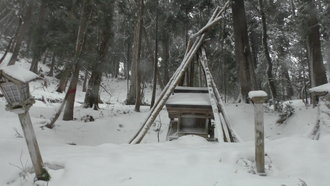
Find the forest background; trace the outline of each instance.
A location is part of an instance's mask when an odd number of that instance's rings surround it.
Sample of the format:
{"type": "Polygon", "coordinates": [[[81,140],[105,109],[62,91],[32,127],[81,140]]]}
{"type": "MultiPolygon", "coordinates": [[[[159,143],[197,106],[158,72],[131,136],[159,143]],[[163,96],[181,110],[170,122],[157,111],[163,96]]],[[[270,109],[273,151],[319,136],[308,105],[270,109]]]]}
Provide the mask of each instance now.
{"type": "MultiPolygon", "coordinates": [[[[86,93],[84,105],[96,109],[101,101],[99,91],[102,86],[102,75],[128,79],[126,104],[135,104],[135,110],[139,112],[140,104],[145,104],[143,90],[148,85],[163,88],[182,61],[190,36],[206,24],[217,6],[223,7],[227,1],[217,0],[161,0],[157,1],[145,0],[136,1],[132,0],[117,1],[113,0],[60,0],[56,1],[46,0],[1,0],[0,5],[0,50],[5,51],[1,59],[1,63],[8,53],[12,53],[9,65],[14,64],[20,58],[32,58],[30,70],[42,76],[55,76],[61,80],[56,91],[67,92],[65,99],[66,105],[63,120],[73,120],[73,111],[77,81],[81,78],[84,83],[83,89],[86,93]],[[47,64],[51,70],[46,72],[38,66],[39,63],[47,64]]],[[[250,90],[261,89],[268,93],[270,102],[274,102],[295,99],[303,99],[307,104],[309,96],[308,88],[327,83],[327,71],[330,59],[330,0],[230,0],[230,5],[225,12],[223,20],[207,33],[208,41],[203,44],[206,48],[211,69],[216,83],[225,102],[231,99],[247,102],[247,94],[250,90]]],[[[198,77],[199,72],[197,58],[188,69],[180,84],[190,86],[203,86],[198,77]]],[[[154,93],[151,100],[151,106],[155,99],[154,93]]]]}

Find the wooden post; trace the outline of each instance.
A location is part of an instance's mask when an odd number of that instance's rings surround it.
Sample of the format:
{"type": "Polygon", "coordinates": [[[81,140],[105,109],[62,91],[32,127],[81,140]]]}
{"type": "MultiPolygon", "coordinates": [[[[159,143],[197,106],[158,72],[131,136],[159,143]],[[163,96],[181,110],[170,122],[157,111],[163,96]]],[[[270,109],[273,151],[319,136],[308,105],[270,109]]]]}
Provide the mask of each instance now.
{"type": "Polygon", "coordinates": [[[255,127],[255,157],[257,173],[261,176],[266,176],[264,165],[264,117],[263,104],[264,102],[267,98],[267,93],[263,91],[250,91],[249,94],[249,98],[251,98],[254,103],[254,107],[255,127]]]}
{"type": "Polygon", "coordinates": [[[24,111],[26,112],[20,113],[18,115],[22,127],[29,152],[32,162],[35,172],[37,180],[44,180],[48,181],[49,180],[49,176],[48,172],[44,169],[43,165],[43,161],[40,152],[38,144],[35,135],[30,117],[28,111],[24,111]]]}

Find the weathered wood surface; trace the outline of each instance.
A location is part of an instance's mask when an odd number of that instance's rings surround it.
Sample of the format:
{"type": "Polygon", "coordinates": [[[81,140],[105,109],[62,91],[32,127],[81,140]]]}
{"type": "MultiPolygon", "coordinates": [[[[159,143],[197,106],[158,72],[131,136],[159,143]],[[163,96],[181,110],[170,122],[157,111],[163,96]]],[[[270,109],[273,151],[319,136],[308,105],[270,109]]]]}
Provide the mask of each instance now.
{"type": "Polygon", "coordinates": [[[211,83],[207,83],[210,88],[211,90],[212,88],[213,95],[210,95],[210,100],[214,99],[214,101],[216,104],[217,110],[219,114],[219,118],[221,122],[221,127],[223,131],[226,135],[228,143],[229,142],[240,142],[242,141],[240,137],[238,135],[233,128],[232,124],[231,124],[226,111],[219,92],[214,81],[212,74],[209,69],[208,66],[205,50],[202,48],[201,52],[205,62],[204,63],[202,59],[201,61],[202,67],[208,77],[206,77],[207,81],[209,78],[210,82],[211,83]]]}
{"type": "Polygon", "coordinates": [[[252,97],[252,99],[254,103],[254,110],[255,130],[255,156],[257,173],[260,175],[264,176],[266,175],[264,165],[264,117],[263,103],[267,98],[267,96],[264,96],[260,97],[252,97]]]}
{"type": "Polygon", "coordinates": [[[209,93],[209,97],[214,115],[215,127],[215,136],[217,136],[218,140],[219,141],[228,142],[232,141],[229,138],[228,130],[226,130],[227,128],[223,124],[221,121],[220,111],[219,110],[216,103],[217,102],[215,96],[211,81],[212,77],[211,73],[207,65],[207,59],[205,54],[205,50],[204,52],[203,48],[200,57],[200,62],[202,65],[203,70],[206,76],[206,77],[207,85],[209,93]]]}
{"type": "Polygon", "coordinates": [[[19,119],[22,127],[29,152],[32,162],[35,172],[36,176],[38,179],[42,179],[44,173],[43,168],[43,161],[40,152],[39,148],[33,128],[29,113],[27,112],[23,112],[25,113],[18,114],[19,119]]]}

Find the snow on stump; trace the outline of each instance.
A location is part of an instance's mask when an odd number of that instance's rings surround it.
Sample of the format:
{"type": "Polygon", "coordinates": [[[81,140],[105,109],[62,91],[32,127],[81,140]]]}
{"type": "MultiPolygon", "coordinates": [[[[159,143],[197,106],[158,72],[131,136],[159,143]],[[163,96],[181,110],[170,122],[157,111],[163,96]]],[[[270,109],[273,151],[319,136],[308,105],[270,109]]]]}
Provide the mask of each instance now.
{"type": "Polygon", "coordinates": [[[257,172],[260,176],[266,176],[264,165],[264,117],[263,104],[267,98],[268,97],[266,92],[259,90],[257,91],[250,91],[248,95],[251,100],[252,98],[252,100],[254,104],[255,132],[255,157],[257,172]]]}

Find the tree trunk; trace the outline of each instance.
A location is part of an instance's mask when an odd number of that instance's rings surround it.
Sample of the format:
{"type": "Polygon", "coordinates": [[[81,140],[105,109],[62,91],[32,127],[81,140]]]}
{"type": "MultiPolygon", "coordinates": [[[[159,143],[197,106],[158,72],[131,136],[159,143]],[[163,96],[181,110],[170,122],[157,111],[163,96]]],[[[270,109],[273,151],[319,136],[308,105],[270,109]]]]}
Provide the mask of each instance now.
{"type": "Polygon", "coordinates": [[[327,80],[325,68],[323,63],[323,59],[321,49],[320,38],[319,25],[316,12],[317,12],[314,2],[314,0],[305,0],[306,4],[306,9],[308,28],[307,44],[308,46],[309,59],[312,69],[311,73],[312,75],[311,79],[312,85],[312,87],[321,85],[327,83],[327,80]]]}
{"type": "Polygon", "coordinates": [[[54,76],[54,72],[55,58],[56,54],[55,56],[55,52],[53,52],[51,66],[50,65],[50,70],[48,74],[48,76],[53,77],[54,76]]]}
{"type": "Polygon", "coordinates": [[[132,57],[131,70],[130,83],[127,97],[126,102],[127,105],[131,105],[135,104],[136,96],[136,70],[137,72],[136,67],[137,54],[138,36],[139,26],[139,22],[137,22],[135,26],[135,32],[133,44],[133,53],[132,57]]]}
{"type": "Polygon", "coordinates": [[[163,61],[164,65],[163,74],[164,78],[163,76],[163,82],[165,86],[167,84],[169,80],[168,65],[169,55],[168,51],[169,47],[169,43],[168,38],[169,40],[168,34],[165,28],[163,32],[164,38],[162,42],[163,44],[163,61]]]}
{"type": "Polygon", "coordinates": [[[126,57],[127,55],[126,60],[126,64],[125,71],[126,75],[127,89],[127,98],[129,97],[130,87],[130,80],[131,78],[129,73],[130,65],[130,60],[131,62],[130,56],[130,52],[131,44],[129,39],[127,42],[127,50],[126,57]]]}
{"type": "Polygon", "coordinates": [[[291,13],[294,17],[295,15],[295,9],[294,0],[290,0],[290,3],[291,13]]]}
{"type": "Polygon", "coordinates": [[[77,63],[75,66],[75,70],[70,83],[68,91],[68,95],[66,103],[64,110],[63,120],[67,121],[69,120],[73,120],[74,110],[74,104],[76,92],[76,90],[79,74],[79,67],[77,63]]]}
{"type": "MultiPolygon", "coordinates": [[[[152,52],[149,40],[147,34],[145,27],[143,27],[143,31],[145,38],[147,46],[148,51],[152,62],[153,64],[155,60],[156,59],[158,58],[155,58],[152,52]]],[[[161,89],[165,88],[164,87],[164,85],[160,74],[158,68],[157,69],[156,74],[158,81],[159,84],[161,89]]]]}
{"type": "MultiPolygon", "coordinates": [[[[88,83],[88,87],[85,96],[85,100],[84,102],[85,108],[90,107],[90,108],[94,106],[94,110],[98,110],[99,108],[98,104],[100,99],[99,93],[100,85],[101,87],[102,74],[104,71],[103,69],[106,62],[106,56],[108,52],[111,35],[111,27],[112,19],[109,19],[108,14],[104,15],[103,13],[102,19],[101,17],[102,22],[100,30],[102,33],[100,40],[98,56],[99,61],[96,64],[93,69],[93,70],[92,74],[88,83]]],[[[111,5],[106,3],[107,4],[101,4],[101,9],[103,12],[110,11],[104,7],[107,5],[111,5]]],[[[88,75],[86,72],[86,76],[88,75]]]]}
{"type": "Polygon", "coordinates": [[[18,57],[21,44],[24,38],[24,36],[31,20],[31,17],[35,1],[33,0],[31,0],[29,5],[27,9],[27,12],[24,18],[24,21],[21,28],[16,40],[14,50],[10,60],[8,64],[9,65],[14,65],[16,63],[17,57],[18,57]]]}
{"type": "Polygon", "coordinates": [[[125,69],[124,67],[125,71],[125,78],[127,81],[128,83],[129,81],[129,71],[130,67],[129,63],[131,59],[130,58],[130,47],[131,49],[130,45],[131,47],[130,41],[127,41],[127,45],[126,58],[125,69]]]}
{"type": "Polygon", "coordinates": [[[262,41],[264,52],[266,58],[267,64],[267,76],[268,82],[272,97],[272,98],[274,102],[277,98],[277,94],[276,89],[274,82],[274,78],[272,72],[272,66],[273,68],[272,60],[271,60],[268,48],[268,43],[267,41],[268,37],[267,32],[266,17],[264,11],[263,0],[258,0],[259,4],[261,17],[262,31],[262,41]]]}
{"type": "Polygon", "coordinates": [[[37,74],[38,72],[38,64],[41,58],[42,54],[46,51],[46,46],[45,48],[43,44],[44,42],[42,25],[45,13],[46,7],[45,9],[45,4],[43,1],[40,7],[39,21],[38,19],[38,21],[36,30],[34,32],[33,37],[32,62],[29,70],[37,74]]]}
{"type": "Polygon", "coordinates": [[[14,39],[14,37],[12,37],[9,42],[5,52],[3,55],[0,60],[0,64],[3,62],[7,55],[11,46],[14,39]]]}
{"type": "Polygon", "coordinates": [[[155,102],[156,92],[157,71],[158,63],[158,55],[157,57],[158,49],[158,0],[156,0],[156,17],[155,34],[155,45],[154,62],[154,68],[153,79],[153,83],[152,96],[151,101],[150,108],[152,108],[155,102]]]}
{"type": "Polygon", "coordinates": [[[87,86],[88,74],[89,74],[87,69],[86,68],[85,73],[84,79],[82,92],[86,92],[87,90],[87,86]]]}
{"type": "Polygon", "coordinates": [[[248,92],[256,88],[256,84],[254,74],[251,75],[253,69],[249,43],[247,29],[247,25],[244,4],[244,0],[232,0],[233,25],[234,29],[235,45],[235,51],[236,59],[238,66],[239,77],[241,89],[242,98],[244,102],[248,102],[248,92]]]}
{"type": "MultiPolygon", "coordinates": [[[[195,76],[194,69],[194,61],[189,65],[191,65],[190,68],[190,76],[189,80],[190,78],[189,82],[190,84],[189,85],[190,87],[194,87],[194,74],[195,76]]],[[[198,59],[197,57],[196,59],[198,59]]]]}
{"type": "Polygon", "coordinates": [[[140,10],[139,21],[138,45],[137,53],[137,57],[136,74],[136,96],[135,109],[133,109],[137,112],[140,112],[141,98],[141,71],[140,67],[141,59],[141,52],[142,36],[143,18],[144,4],[144,0],[141,0],[140,10]]]}
{"type": "Polygon", "coordinates": [[[84,45],[84,38],[86,33],[88,17],[86,16],[89,14],[90,10],[90,0],[86,0],[83,2],[82,11],[81,9],[82,15],[81,13],[80,23],[78,31],[77,40],[76,44],[74,61],[75,63],[75,70],[70,83],[68,91],[72,92],[68,97],[66,105],[64,111],[63,120],[73,120],[74,110],[74,106],[76,91],[79,75],[79,68],[80,70],[79,61],[80,55],[84,45]]]}
{"type": "Polygon", "coordinates": [[[62,93],[66,91],[65,90],[67,85],[67,83],[71,75],[72,66],[71,66],[67,64],[62,72],[61,71],[60,78],[60,82],[57,89],[56,88],[56,92],[62,93]]]}
{"type": "Polygon", "coordinates": [[[91,76],[88,82],[88,88],[85,95],[84,106],[86,108],[92,108],[94,105],[94,110],[98,110],[99,106],[98,105],[99,95],[99,91],[100,83],[102,78],[102,74],[99,73],[95,71],[93,71],[91,76]]]}
{"type": "MultiPolygon", "coordinates": [[[[286,99],[292,100],[291,99],[294,95],[294,91],[292,86],[291,79],[289,75],[288,64],[284,62],[281,66],[282,68],[282,72],[285,80],[284,87],[285,85],[286,99]]],[[[284,43],[280,41],[278,42],[280,42],[277,48],[279,60],[284,61],[285,56],[286,54],[283,47],[284,43]]]]}

